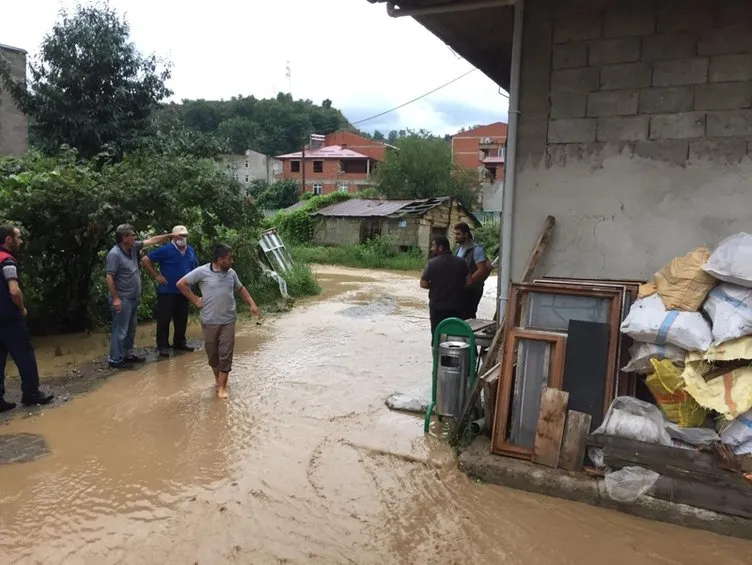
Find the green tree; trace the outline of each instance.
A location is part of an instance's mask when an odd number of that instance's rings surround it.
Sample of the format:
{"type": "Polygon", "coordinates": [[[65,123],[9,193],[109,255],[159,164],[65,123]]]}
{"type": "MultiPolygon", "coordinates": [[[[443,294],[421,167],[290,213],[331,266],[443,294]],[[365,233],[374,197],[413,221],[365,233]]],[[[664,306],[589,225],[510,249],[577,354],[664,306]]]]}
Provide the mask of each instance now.
{"type": "Polygon", "coordinates": [[[244,154],[247,149],[265,145],[258,124],[245,117],[239,116],[235,116],[221,122],[218,127],[216,135],[219,139],[226,140],[226,144],[232,153],[237,155],[244,154]]]}
{"type": "Polygon", "coordinates": [[[260,208],[268,210],[277,210],[289,207],[296,203],[298,199],[300,191],[300,186],[295,180],[281,180],[268,185],[259,195],[256,200],[256,205],[260,208]]]}
{"type": "Polygon", "coordinates": [[[29,86],[14,82],[6,65],[0,66],[1,81],[9,90],[21,109],[30,117],[30,133],[33,144],[47,154],[54,154],[64,145],[76,148],[82,158],[89,159],[104,151],[116,156],[131,148],[149,127],[152,114],[162,100],[171,94],[164,83],[170,76],[169,67],[162,66],[156,56],[143,57],[131,41],[129,24],[115,10],[106,4],[98,6],[77,6],[72,13],[63,10],[51,32],[44,37],[39,54],[29,65],[29,86]]]}
{"type": "Polygon", "coordinates": [[[279,94],[276,98],[259,100],[253,97],[235,97],[228,101],[184,100],[182,104],[166,104],[160,112],[159,123],[172,128],[185,128],[210,134],[227,143],[233,153],[238,154],[250,149],[269,155],[276,155],[298,151],[312,133],[327,134],[350,126],[343,114],[332,105],[331,100],[325,100],[320,107],[309,100],[295,100],[288,94],[279,94]]]}
{"type": "Polygon", "coordinates": [[[28,290],[32,326],[38,331],[79,331],[88,326],[90,302],[94,298],[104,301],[104,292],[100,297],[91,297],[92,288],[103,281],[103,253],[112,246],[115,226],[130,222],[139,230],[160,234],[176,224],[188,224],[193,239],[218,238],[228,229],[248,230],[260,223],[260,215],[247,201],[238,184],[212,161],[182,156],[148,153],[131,154],[121,161],[96,168],[85,162],[71,149],[57,157],[31,153],[22,159],[0,160],[0,206],[5,220],[17,224],[24,230],[27,242],[23,258],[25,286],[28,290]]]}
{"type": "Polygon", "coordinates": [[[451,148],[446,142],[425,132],[417,132],[401,138],[395,143],[399,150],[387,152],[383,161],[376,170],[375,174],[379,191],[389,199],[408,198],[427,198],[439,196],[454,196],[469,208],[474,209],[477,205],[479,186],[477,175],[474,171],[460,167],[452,162],[451,148]]]}

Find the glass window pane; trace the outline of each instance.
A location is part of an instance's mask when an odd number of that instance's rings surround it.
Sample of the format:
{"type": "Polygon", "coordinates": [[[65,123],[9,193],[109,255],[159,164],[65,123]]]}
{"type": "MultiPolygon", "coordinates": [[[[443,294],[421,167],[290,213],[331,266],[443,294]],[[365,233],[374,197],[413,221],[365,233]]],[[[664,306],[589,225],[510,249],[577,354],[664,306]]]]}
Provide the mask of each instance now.
{"type": "Polygon", "coordinates": [[[566,295],[558,295],[532,292],[527,294],[527,306],[523,312],[521,321],[522,327],[541,330],[567,332],[569,326],[569,322],[573,320],[604,323],[608,323],[611,300],[610,298],[566,295]]]}
{"type": "Polygon", "coordinates": [[[519,339],[517,345],[516,360],[509,439],[512,444],[532,448],[534,444],[537,425],[540,409],[541,394],[544,387],[548,384],[550,368],[550,360],[552,347],[552,343],[535,340],[519,339]]]}

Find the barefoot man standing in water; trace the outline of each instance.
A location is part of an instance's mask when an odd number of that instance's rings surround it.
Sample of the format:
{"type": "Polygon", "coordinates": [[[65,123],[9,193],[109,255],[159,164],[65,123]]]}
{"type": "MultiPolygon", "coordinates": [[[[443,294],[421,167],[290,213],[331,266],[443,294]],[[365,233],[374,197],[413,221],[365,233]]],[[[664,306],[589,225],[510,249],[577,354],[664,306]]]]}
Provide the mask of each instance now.
{"type": "Polygon", "coordinates": [[[233,262],[232,248],[222,244],[215,249],[212,262],[198,267],[179,280],[176,286],[199,310],[208,362],[215,375],[218,398],[227,398],[227,384],[232,365],[235,336],[235,324],[237,317],[234,292],[238,292],[243,300],[250,306],[252,315],[258,315],[259,311],[257,305],[232,268],[233,262]],[[198,297],[190,290],[192,285],[198,285],[202,296],[198,297]]]}

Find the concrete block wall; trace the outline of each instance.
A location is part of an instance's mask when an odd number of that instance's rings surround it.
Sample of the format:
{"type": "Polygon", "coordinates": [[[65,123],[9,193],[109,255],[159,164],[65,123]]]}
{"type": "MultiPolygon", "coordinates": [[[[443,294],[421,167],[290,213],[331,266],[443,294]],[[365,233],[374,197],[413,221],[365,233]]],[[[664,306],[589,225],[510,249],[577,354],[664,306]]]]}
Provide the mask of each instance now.
{"type": "Polygon", "coordinates": [[[671,0],[527,0],[521,73],[518,184],[515,227],[514,269],[520,272],[535,239],[539,224],[549,212],[558,217],[561,236],[546,261],[547,272],[562,275],[645,278],[675,254],[684,253],[693,245],[715,244],[724,235],[752,228],[741,211],[752,208],[752,2],[744,0],[686,0],[679,4],[671,0]]]}
{"type": "Polygon", "coordinates": [[[698,1],[683,4],[688,12],[679,14],[670,0],[629,2],[573,0],[555,3],[532,0],[533,8],[527,20],[521,88],[523,117],[523,156],[528,159],[550,158],[561,152],[560,144],[586,144],[580,149],[589,154],[601,152],[603,143],[620,144],[653,158],[678,164],[705,156],[739,160],[752,149],[748,142],[752,133],[752,3],[741,1],[724,2],[698,1]]]}
{"type": "MultiPolygon", "coordinates": [[[[11,155],[16,156],[24,154],[28,148],[28,124],[27,117],[17,107],[8,93],[0,85],[0,156],[11,155]]],[[[19,81],[26,82],[26,53],[22,50],[0,45],[0,56],[10,63],[14,78],[19,81]]]]}

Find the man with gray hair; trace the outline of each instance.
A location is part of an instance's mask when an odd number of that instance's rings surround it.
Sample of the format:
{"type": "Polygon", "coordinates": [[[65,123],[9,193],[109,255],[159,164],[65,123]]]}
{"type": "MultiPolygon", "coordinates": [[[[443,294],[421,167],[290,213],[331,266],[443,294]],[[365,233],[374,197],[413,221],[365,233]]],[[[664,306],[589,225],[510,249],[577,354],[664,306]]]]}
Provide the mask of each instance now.
{"type": "Polygon", "coordinates": [[[108,253],[106,259],[106,281],[109,291],[109,298],[113,314],[111,345],[108,361],[110,367],[119,369],[132,368],[132,363],[145,361],[134,354],[134,347],[138,305],[142,288],[141,283],[139,254],[144,247],[163,243],[170,239],[171,234],[164,234],[137,242],[134,228],[127,224],[117,226],[115,234],[116,243],[108,253]]]}

